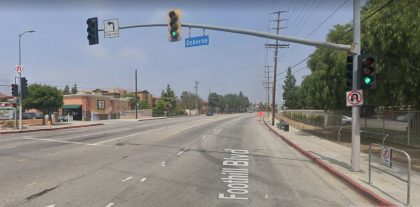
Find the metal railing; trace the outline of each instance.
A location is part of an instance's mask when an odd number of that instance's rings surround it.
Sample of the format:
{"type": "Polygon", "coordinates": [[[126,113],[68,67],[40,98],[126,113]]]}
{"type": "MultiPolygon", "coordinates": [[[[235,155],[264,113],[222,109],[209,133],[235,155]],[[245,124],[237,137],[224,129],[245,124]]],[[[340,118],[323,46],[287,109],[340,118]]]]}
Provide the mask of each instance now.
{"type": "MultiPolygon", "coordinates": [[[[410,204],[410,198],[411,172],[411,159],[408,153],[402,150],[391,147],[389,147],[391,151],[395,151],[400,152],[400,153],[405,155],[407,159],[407,179],[402,178],[397,176],[398,175],[393,174],[378,167],[372,166],[372,145],[376,146],[381,148],[381,154],[385,145],[375,144],[376,143],[371,143],[369,146],[369,174],[368,172],[369,178],[369,184],[373,185],[372,184],[372,174],[371,169],[374,168],[385,173],[389,174],[402,181],[407,183],[407,192],[406,205],[409,206],[410,204]]],[[[391,161],[392,163],[392,157],[390,157],[391,161]]]]}

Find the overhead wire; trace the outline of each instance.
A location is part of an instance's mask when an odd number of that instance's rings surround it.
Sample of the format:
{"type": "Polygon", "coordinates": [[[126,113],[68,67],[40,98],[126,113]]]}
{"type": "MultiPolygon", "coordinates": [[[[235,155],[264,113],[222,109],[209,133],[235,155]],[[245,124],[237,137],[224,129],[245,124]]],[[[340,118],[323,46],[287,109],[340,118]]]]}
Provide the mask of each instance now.
{"type": "MultiPolygon", "coordinates": [[[[329,15],[317,26],[306,36],[304,37],[307,38],[308,38],[314,33],[327,21],[336,13],[350,0],[344,0],[333,12],[329,15]]],[[[293,45],[291,49],[287,51],[288,52],[281,57],[284,57],[291,53],[295,48],[299,46],[298,44],[294,45],[293,45]]]]}

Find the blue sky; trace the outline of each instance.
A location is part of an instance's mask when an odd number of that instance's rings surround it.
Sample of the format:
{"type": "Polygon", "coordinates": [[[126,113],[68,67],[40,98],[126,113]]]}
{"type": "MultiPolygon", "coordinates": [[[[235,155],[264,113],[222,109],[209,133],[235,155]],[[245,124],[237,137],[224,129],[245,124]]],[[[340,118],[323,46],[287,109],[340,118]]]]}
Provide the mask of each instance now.
{"type": "MultiPolygon", "coordinates": [[[[345,0],[323,0],[291,1],[287,0],[237,1],[189,1],[112,1],[91,1],[84,3],[77,1],[66,3],[55,1],[40,1],[36,4],[30,0],[17,3],[6,1],[0,3],[0,17],[3,21],[0,30],[0,85],[9,85],[17,74],[13,68],[18,64],[18,34],[28,29],[33,29],[37,32],[25,34],[22,38],[22,63],[25,68],[23,76],[27,77],[29,83],[42,83],[56,86],[61,89],[67,84],[72,85],[77,82],[79,89],[89,89],[119,87],[134,91],[134,69],[139,69],[139,90],[145,89],[157,96],[169,83],[178,96],[182,91],[194,91],[194,80],[199,81],[199,95],[206,99],[209,89],[220,94],[244,92],[253,102],[266,100],[266,92],[263,85],[265,64],[273,65],[273,51],[269,50],[267,58],[264,46],[266,39],[250,36],[206,30],[205,34],[210,36],[210,45],[192,48],[184,48],[184,40],[177,42],[168,42],[167,27],[122,29],[118,38],[104,38],[100,31],[100,45],[88,46],[86,20],[90,17],[98,17],[102,29],[103,20],[118,18],[120,26],[149,23],[167,23],[167,11],[172,8],[179,8],[183,11],[182,22],[187,23],[204,24],[268,31],[268,20],[274,18],[267,13],[279,10],[289,10],[281,16],[289,20],[281,22],[282,26],[289,27],[280,31],[281,35],[305,37],[310,33],[336,9],[342,4],[345,0]]],[[[325,36],[333,25],[352,22],[352,1],[348,0],[344,6],[308,38],[318,40],[325,40],[325,36]]],[[[316,48],[291,43],[289,49],[281,49],[278,73],[308,56],[316,48]]],[[[310,73],[305,63],[293,68],[300,71],[294,74],[300,84],[303,76],[310,73]]],[[[191,29],[191,36],[199,36],[203,34],[202,29],[191,29]]],[[[1,86],[0,91],[10,95],[10,87],[1,86]]],[[[279,89],[284,80],[284,74],[279,77],[279,89]]],[[[183,28],[183,37],[188,36],[188,29],[183,28]]],[[[282,91],[278,90],[277,100],[281,100],[282,91]]]]}

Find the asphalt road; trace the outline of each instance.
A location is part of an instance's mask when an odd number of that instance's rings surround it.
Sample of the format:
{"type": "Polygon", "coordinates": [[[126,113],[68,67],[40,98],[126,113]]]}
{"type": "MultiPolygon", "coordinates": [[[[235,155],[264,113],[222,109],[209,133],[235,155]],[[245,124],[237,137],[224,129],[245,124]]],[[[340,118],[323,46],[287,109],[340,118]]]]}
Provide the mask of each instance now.
{"type": "Polygon", "coordinates": [[[237,115],[219,115],[211,117],[187,117],[140,122],[116,120],[101,126],[45,132],[38,132],[7,135],[0,135],[0,206],[27,206],[46,207],[75,206],[98,207],[181,206],[320,206],[371,206],[369,202],[335,178],[331,176],[271,133],[253,114],[241,114],[237,115]]]}

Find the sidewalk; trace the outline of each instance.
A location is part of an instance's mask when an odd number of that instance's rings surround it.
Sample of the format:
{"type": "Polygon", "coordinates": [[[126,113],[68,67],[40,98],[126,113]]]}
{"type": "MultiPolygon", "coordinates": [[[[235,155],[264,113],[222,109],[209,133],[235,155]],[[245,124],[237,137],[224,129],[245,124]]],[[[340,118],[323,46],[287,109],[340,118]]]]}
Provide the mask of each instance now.
{"type": "MultiPolygon", "coordinates": [[[[312,160],[317,164],[329,172],[354,188],[359,192],[379,205],[385,205],[403,206],[407,201],[407,183],[404,182],[389,174],[376,169],[372,168],[372,185],[369,184],[368,165],[368,154],[361,152],[361,172],[355,172],[351,171],[350,158],[351,160],[351,148],[329,141],[290,127],[288,132],[281,130],[266,123],[268,127],[290,145],[312,160]]],[[[420,206],[420,173],[416,171],[411,170],[411,183],[410,206],[420,206]]],[[[378,167],[394,174],[403,179],[407,179],[407,169],[402,165],[394,164],[392,168],[384,167],[380,162],[380,158],[373,159],[373,166],[378,167]]]]}
{"type": "Polygon", "coordinates": [[[24,126],[24,128],[22,131],[15,129],[0,129],[0,134],[4,134],[21,133],[27,132],[42,131],[58,130],[63,129],[75,128],[79,128],[93,126],[103,125],[104,124],[99,122],[85,121],[72,121],[74,122],[66,123],[58,123],[51,126],[51,128],[47,125],[38,125],[24,126]]]}

